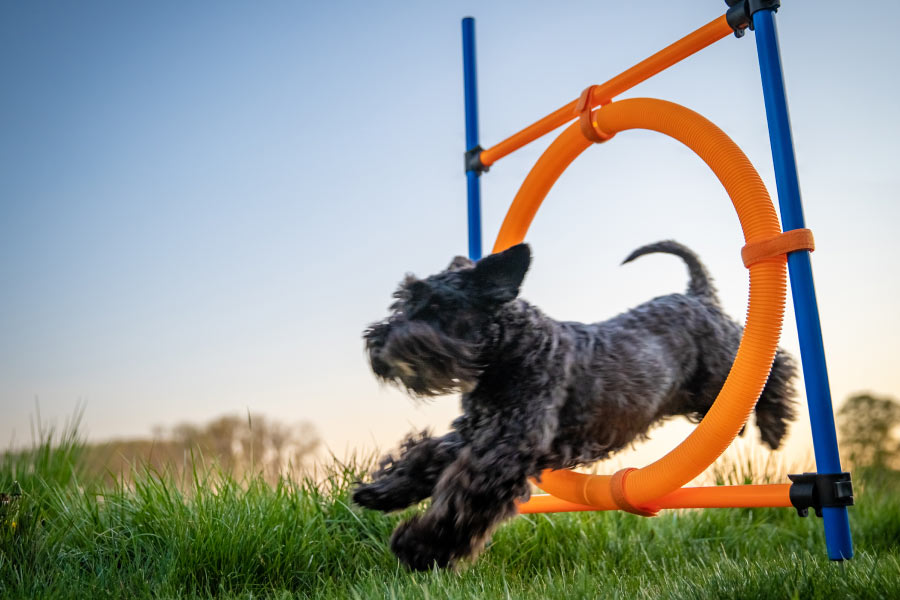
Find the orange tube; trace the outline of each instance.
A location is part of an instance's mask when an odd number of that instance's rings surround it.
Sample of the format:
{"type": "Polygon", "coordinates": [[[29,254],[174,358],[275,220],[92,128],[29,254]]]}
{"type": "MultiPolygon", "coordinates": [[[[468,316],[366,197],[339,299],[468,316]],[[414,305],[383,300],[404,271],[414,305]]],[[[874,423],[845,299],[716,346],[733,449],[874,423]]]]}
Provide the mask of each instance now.
{"type": "MultiPolygon", "coordinates": [[[[629,475],[626,490],[629,501],[636,506],[650,506],[658,499],[676,490],[701,473],[724,451],[738,433],[751,412],[768,376],[781,330],[786,292],[786,258],[782,255],[750,266],[750,298],[744,334],[733,366],[715,403],[691,435],[663,458],[629,475]]],[[[726,134],[702,116],[676,104],[655,99],[630,99],[613,103],[595,111],[592,116],[595,126],[610,135],[630,129],[649,129],[671,136],[691,148],[710,166],[732,199],[747,243],[770,238],[781,232],[777,216],[765,187],[749,160],[726,134]]],[[[550,145],[529,174],[515,198],[504,220],[493,250],[497,252],[522,241],[532,220],[545,196],[566,167],[589,145],[575,122],[550,145]]],[[[566,501],[602,508],[617,508],[610,491],[610,476],[588,475],[563,470],[543,472],[540,487],[566,501]]]]}
{"type": "MultiPolygon", "coordinates": [[[[654,501],[654,507],[664,509],[703,508],[788,507],[792,506],[789,495],[790,484],[767,484],[761,485],[719,486],[709,487],[691,487],[678,489],[654,501]]],[[[607,510],[589,505],[572,503],[551,495],[535,495],[527,502],[519,505],[518,509],[521,514],[607,510]]]]}
{"type": "MultiPolygon", "coordinates": [[[[591,108],[610,102],[615,97],[693,54],[732,33],[732,29],[723,15],[677,41],[604,83],[599,85],[592,98],[591,108]]],[[[576,99],[508,138],[481,152],[480,159],[483,165],[489,166],[498,160],[568,122],[575,118],[576,99]]]]}

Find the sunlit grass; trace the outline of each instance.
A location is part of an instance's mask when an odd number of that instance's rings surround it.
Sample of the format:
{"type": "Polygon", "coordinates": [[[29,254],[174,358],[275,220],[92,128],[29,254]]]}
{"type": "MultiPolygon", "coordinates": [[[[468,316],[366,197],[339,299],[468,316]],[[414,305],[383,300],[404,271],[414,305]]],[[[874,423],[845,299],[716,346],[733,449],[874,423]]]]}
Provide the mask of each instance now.
{"type": "MultiPolygon", "coordinates": [[[[850,510],[858,556],[845,564],[830,563],[825,556],[821,520],[798,518],[791,509],[672,511],[651,519],[613,512],[522,516],[500,528],[481,559],[454,572],[410,573],[398,565],[386,542],[400,515],[386,516],[351,505],[349,489],[371,461],[333,461],[317,473],[271,485],[259,476],[237,477],[211,466],[168,472],[135,467],[126,483],[111,485],[87,478],[78,466],[83,446],[73,425],[57,432],[43,430],[34,449],[0,457],[0,492],[12,494],[17,480],[22,492],[0,508],[0,598],[64,597],[140,597],[507,598],[900,598],[900,489],[896,473],[862,473],[855,477],[859,504],[850,510]]],[[[753,461],[724,467],[718,476],[727,483],[766,480],[753,461]]]]}

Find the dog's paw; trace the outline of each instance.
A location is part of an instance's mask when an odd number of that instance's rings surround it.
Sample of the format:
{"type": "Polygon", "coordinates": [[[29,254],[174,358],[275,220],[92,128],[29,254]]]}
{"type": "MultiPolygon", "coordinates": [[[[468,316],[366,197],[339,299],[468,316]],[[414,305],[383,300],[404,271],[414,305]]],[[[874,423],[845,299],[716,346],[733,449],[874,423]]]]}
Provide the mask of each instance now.
{"type": "Polygon", "coordinates": [[[367,484],[360,483],[354,489],[352,493],[352,498],[353,502],[360,506],[371,509],[378,510],[385,510],[386,500],[384,496],[379,490],[379,485],[375,483],[367,484]]]}
{"type": "Polygon", "coordinates": [[[400,524],[394,531],[391,541],[391,548],[400,561],[411,569],[419,571],[429,570],[435,567],[444,568],[452,566],[451,552],[449,548],[443,547],[438,537],[422,527],[419,517],[415,517],[400,524]]]}
{"type": "Polygon", "coordinates": [[[383,482],[376,482],[368,484],[359,484],[354,490],[352,494],[353,502],[363,507],[384,512],[388,512],[401,509],[407,507],[411,503],[405,496],[401,497],[383,482]]]}

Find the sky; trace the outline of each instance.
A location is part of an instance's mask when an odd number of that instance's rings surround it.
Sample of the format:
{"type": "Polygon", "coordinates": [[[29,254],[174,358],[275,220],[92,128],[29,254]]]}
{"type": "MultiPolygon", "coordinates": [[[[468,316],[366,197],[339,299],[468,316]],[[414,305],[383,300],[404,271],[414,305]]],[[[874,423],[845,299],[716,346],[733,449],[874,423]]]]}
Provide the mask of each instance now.
{"type": "MultiPolygon", "coordinates": [[[[388,449],[412,429],[444,430],[460,409],[454,396],[423,404],[377,382],[368,369],[360,333],[386,315],[391,293],[407,271],[423,276],[439,270],[467,249],[460,19],[476,17],[481,140],[487,148],[723,13],[724,2],[641,2],[193,2],[3,2],[0,6],[0,448],[28,443],[37,409],[43,422],[61,424],[83,406],[82,432],[92,440],[150,435],[154,427],[252,411],[289,423],[310,421],[334,455],[388,449]]],[[[863,391],[900,398],[898,291],[900,118],[896,110],[900,40],[890,19],[892,3],[786,2],[777,17],[806,220],[817,240],[812,259],[834,403],[863,391]]],[[[552,189],[528,234],[535,258],[521,294],[557,319],[592,321],[608,318],[653,297],[685,289],[687,272],[675,258],[656,255],[619,267],[631,249],[661,239],[676,239],[696,250],[715,277],[726,310],[740,320],[746,312],[747,273],[740,261],[741,232],[728,198],[713,174],[689,149],[656,133],[635,131],[583,153],[552,189]]],[[[740,39],[728,37],[621,96],[656,97],[686,105],[716,123],[745,151],[774,196],[775,187],[753,32],[740,39]]],[[[488,249],[519,185],[555,133],[498,162],[482,179],[484,241],[488,249]]],[[[660,429],[634,460],[664,452],[691,430],[683,422],[660,429]]],[[[809,453],[809,425],[805,412],[793,428],[788,458],[809,453]]],[[[794,316],[789,300],[781,346],[799,356],[794,316]]]]}

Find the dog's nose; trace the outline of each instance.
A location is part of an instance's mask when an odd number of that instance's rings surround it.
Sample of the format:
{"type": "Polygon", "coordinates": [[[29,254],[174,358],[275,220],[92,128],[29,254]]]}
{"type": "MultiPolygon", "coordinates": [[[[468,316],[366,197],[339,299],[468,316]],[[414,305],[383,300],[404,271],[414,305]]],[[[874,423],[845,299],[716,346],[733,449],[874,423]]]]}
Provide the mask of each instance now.
{"type": "Polygon", "coordinates": [[[363,334],[366,345],[369,350],[382,348],[386,342],[388,331],[388,327],[385,323],[381,322],[370,325],[363,334]]]}

